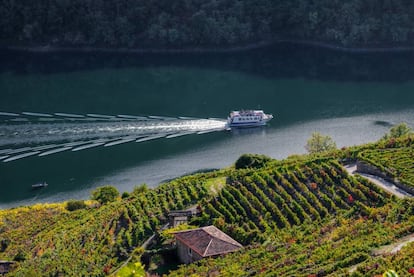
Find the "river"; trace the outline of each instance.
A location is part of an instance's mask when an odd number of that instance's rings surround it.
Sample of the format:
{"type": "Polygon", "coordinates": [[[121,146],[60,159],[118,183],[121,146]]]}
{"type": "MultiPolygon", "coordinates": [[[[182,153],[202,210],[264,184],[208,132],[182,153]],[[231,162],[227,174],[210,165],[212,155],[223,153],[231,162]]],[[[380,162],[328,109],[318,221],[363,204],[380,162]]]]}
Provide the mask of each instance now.
{"type": "Polygon", "coordinates": [[[280,44],[266,48],[234,53],[149,54],[90,52],[57,52],[33,53],[14,51],[0,52],[0,124],[0,150],[31,148],[74,140],[74,132],[78,129],[76,140],[98,140],[99,146],[78,151],[65,151],[40,157],[36,155],[8,162],[0,161],[0,209],[39,202],[53,202],[71,199],[87,199],[94,188],[104,185],[114,185],[121,191],[131,191],[135,186],[145,183],[152,187],[176,177],[198,171],[231,166],[242,153],[259,153],[282,159],[292,154],[305,153],[304,145],[312,132],[317,131],[331,136],[339,147],[364,143],[377,140],[394,124],[405,121],[413,128],[414,105],[414,67],[411,62],[414,57],[413,52],[391,53],[347,53],[306,46],[280,44]],[[150,121],[163,126],[160,132],[166,136],[179,121],[176,117],[191,117],[198,131],[213,128],[212,132],[138,142],[132,139],[127,143],[105,147],[104,143],[119,137],[135,138],[138,134],[131,130],[143,129],[137,122],[96,121],[91,122],[38,120],[32,113],[48,114],[60,119],[64,114],[116,116],[120,115],[172,117],[176,120],[150,121]],[[259,108],[276,116],[266,127],[236,131],[217,131],[232,109],[259,108]],[[39,182],[46,182],[50,185],[44,189],[32,190],[31,185],[39,182]],[[116,130],[114,134],[97,134],[98,130],[116,130]],[[214,127],[206,127],[205,119],[213,118],[214,127]],[[4,113],[18,114],[15,121],[4,113]],[[30,121],[19,121],[27,117],[30,121]]]}

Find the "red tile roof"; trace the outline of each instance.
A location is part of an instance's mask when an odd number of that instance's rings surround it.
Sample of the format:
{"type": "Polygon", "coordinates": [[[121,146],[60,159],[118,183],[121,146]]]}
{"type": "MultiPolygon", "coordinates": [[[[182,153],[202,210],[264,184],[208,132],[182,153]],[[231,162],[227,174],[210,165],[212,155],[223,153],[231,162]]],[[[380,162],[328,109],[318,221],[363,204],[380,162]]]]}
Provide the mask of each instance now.
{"type": "Polygon", "coordinates": [[[176,239],[180,241],[188,247],[203,257],[213,256],[227,253],[235,251],[243,247],[242,245],[220,230],[214,226],[207,226],[201,228],[183,231],[178,232],[174,233],[176,239]]]}

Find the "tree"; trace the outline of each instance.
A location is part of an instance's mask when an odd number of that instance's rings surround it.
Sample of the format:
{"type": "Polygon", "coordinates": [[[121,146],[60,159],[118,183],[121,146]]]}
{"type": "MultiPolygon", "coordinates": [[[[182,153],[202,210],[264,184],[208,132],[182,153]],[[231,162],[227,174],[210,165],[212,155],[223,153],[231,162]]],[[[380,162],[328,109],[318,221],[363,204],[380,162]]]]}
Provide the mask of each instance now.
{"type": "Polygon", "coordinates": [[[92,192],[92,199],[97,201],[102,204],[105,204],[109,202],[113,202],[119,195],[119,193],[117,189],[115,187],[111,186],[104,186],[96,189],[92,192]]]}
{"type": "Polygon", "coordinates": [[[385,134],[382,139],[386,140],[394,138],[398,138],[408,134],[412,133],[412,129],[404,122],[393,126],[390,130],[389,133],[385,134]]]}
{"type": "Polygon", "coordinates": [[[336,144],[330,136],[325,136],[321,134],[318,132],[314,132],[308,140],[306,145],[305,147],[308,152],[312,154],[313,153],[318,153],[322,152],[336,149],[336,144]]]}

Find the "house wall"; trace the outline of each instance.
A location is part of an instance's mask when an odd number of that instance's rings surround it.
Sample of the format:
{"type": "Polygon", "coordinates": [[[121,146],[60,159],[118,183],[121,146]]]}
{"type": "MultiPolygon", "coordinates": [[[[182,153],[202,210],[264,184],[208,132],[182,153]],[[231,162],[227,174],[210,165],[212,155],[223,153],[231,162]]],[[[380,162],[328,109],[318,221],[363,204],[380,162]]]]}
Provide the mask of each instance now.
{"type": "Polygon", "coordinates": [[[187,264],[191,263],[198,260],[202,259],[202,257],[200,255],[193,251],[191,249],[181,242],[177,240],[177,250],[178,256],[181,262],[187,264]]]}
{"type": "Polygon", "coordinates": [[[187,223],[188,221],[188,217],[186,216],[177,216],[175,217],[171,217],[170,220],[170,225],[173,227],[175,227],[181,224],[187,223]]]}

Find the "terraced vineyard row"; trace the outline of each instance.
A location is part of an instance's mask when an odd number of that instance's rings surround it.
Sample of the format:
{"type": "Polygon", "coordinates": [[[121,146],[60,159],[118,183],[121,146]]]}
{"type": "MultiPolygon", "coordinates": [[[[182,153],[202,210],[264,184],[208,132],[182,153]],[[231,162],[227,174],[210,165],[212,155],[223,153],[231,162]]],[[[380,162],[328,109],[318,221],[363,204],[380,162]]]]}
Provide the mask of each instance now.
{"type": "Polygon", "coordinates": [[[53,216],[54,222],[48,222],[32,218],[32,213],[28,212],[24,214],[12,210],[0,214],[0,221],[9,223],[0,226],[0,241],[7,242],[7,246],[0,254],[3,259],[12,260],[18,253],[24,260],[19,265],[18,269],[13,273],[17,276],[42,276],[46,275],[85,276],[99,276],[110,272],[126,259],[132,249],[140,245],[158,228],[165,223],[165,213],[172,209],[180,209],[205,197],[208,189],[204,186],[203,178],[186,177],[161,186],[156,189],[137,192],[126,199],[95,208],[70,212],[63,210],[56,210],[61,214],[53,216]],[[37,233],[23,233],[25,222],[33,222],[37,222],[37,226],[48,226],[37,233]],[[21,228],[12,227],[17,225],[21,228]],[[19,221],[13,224],[14,220],[19,221]]]}
{"type": "Polygon", "coordinates": [[[409,147],[384,149],[365,150],[358,155],[358,158],[371,164],[393,177],[399,178],[398,179],[407,185],[414,187],[414,146],[409,147]]]}
{"type": "Polygon", "coordinates": [[[368,215],[371,207],[378,207],[386,203],[389,195],[364,179],[358,179],[348,175],[342,167],[335,161],[315,162],[309,165],[297,166],[288,170],[283,168],[275,168],[260,170],[246,174],[236,172],[230,178],[230,183],[222,189],[218,196],[205,204],[205,212],[216,225],[225,230],[242,243],[246,244],[255,240],[261,241],[265,239],[264,232],[289,227],[303,223],[322,219],[332,214],[336,214],[343,211],[353,214],[368,215]]]}
{"type": "Polygon", "coordinates": [[[413,258],[414,251],[413,242],[396,255],[372,256],[372,252],[379,247],[391,244],[403,237],[414,232],[414,203],[413,199],[390,201],[383,206],[372,209],[369,216],[350,216],[345,212],[320,222],[307,222],[287,228],[275,230],[267,236],[265,243],[255,245],[217,259],[206,259],[196,263],[180,267],[177,271],[170,272],[169,276],[173,277],[186,276],[299,276],[307,277],[326,276],[352,276],[356,277],[371,276],[381,276],[386,271],[392,269],[398,272],[399,276],[412,276],[408,274],[414,267],[413,258]]]}

